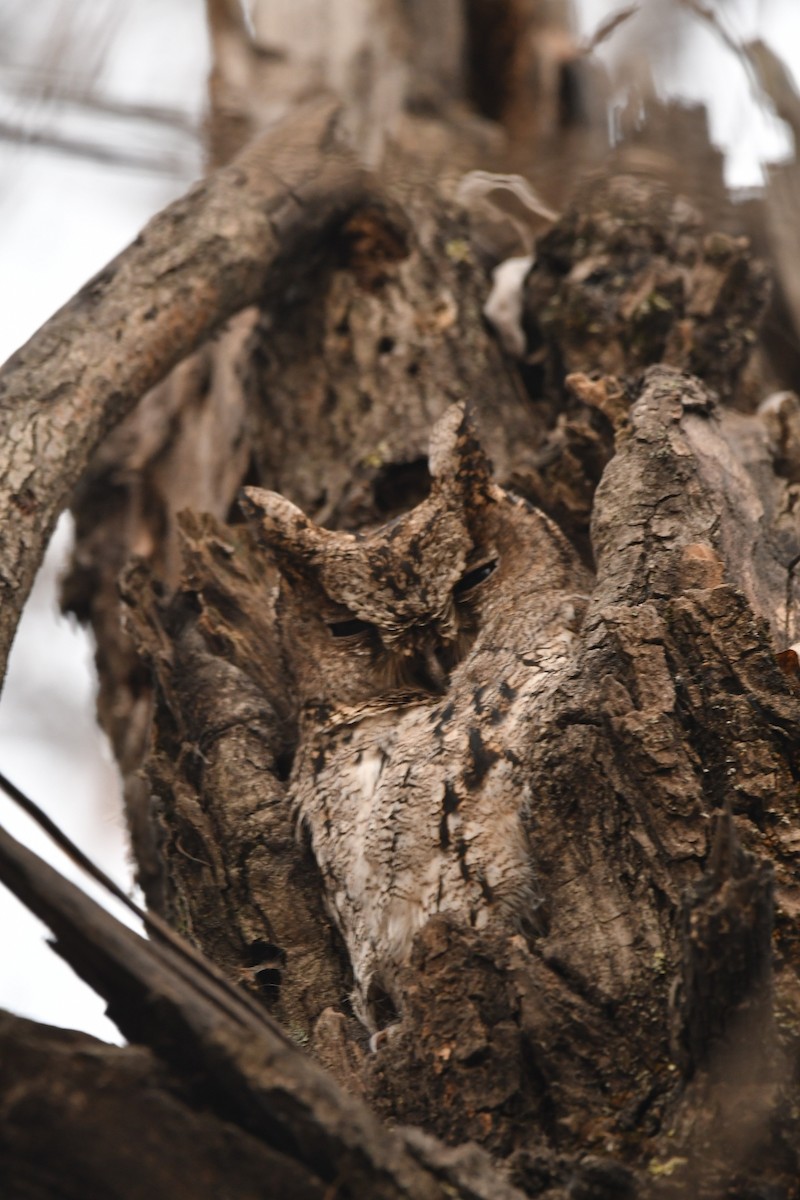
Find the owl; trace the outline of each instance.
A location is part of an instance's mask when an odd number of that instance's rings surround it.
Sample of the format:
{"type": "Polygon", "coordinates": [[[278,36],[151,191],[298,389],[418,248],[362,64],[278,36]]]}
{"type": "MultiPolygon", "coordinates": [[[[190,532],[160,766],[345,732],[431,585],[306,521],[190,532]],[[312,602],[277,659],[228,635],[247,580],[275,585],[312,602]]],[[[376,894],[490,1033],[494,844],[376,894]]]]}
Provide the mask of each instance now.
{"type": "Polygon", "coordinates": [[[537,734],[531,713],[559,677],[573,648],[590,579],[560,531],[546,516],[495,483],[467,410],[454,404],[433,429],[429,450],[430,493],[416,508],[378,528],[352,534],[318,527],[283,496],[256,488],[246,488],[245,511],[281,576],[276,615],[281,652],[299,707],[297,746],[287,790],[299,828],[308,839],[324,883],[327,905],[348,949],[355,983],[354,1007],[372,1032],[403,1009],[398,980],[418,931],[435,915],[479,931],[529,932],[535,929],[538,901],[534,846],[530,845],[528,814],[533,803],[525,767],[526,749],[537,734]]]}

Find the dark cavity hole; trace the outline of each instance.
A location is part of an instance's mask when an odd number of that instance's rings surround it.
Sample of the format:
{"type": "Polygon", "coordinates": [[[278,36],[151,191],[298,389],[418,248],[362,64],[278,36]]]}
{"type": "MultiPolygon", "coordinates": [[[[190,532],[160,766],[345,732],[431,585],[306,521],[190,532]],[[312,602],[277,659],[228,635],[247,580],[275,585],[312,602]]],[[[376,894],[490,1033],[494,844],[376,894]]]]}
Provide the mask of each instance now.
{"type": "Polygon", "coordinates": [[[370,623],[357,618],[353,618],[345,620],[329,623],[329,628],[334,638],[345,638],[357,636],[371,631],[373,627],[370,623]]]}
{"type": "Polygon", "coordinates": [[[265,1002],[270,1003],[277,1001],[280,990],[282,975],[281,971],[273,968],[265,968],[254,972],[254,978],[259,991],[265,1002]]]}
{"type": "Polygon", "coordinates": [[[378,473],[373,483],[373,496],[376,509],[385,518],[407,510],[422,502],[430,492],[431,481],[426,458],[420,458],[411,462],[385,465],[378,473]]]}
{"type": "Polygon", "coordinates": [[[286,961],[285,952],[277,945],[266,939],[255,939],[247,944],[244,956],[246,964],[251,967],[284,965],[286,961]]]}
{"type": "Polygon", "coordinates": [[[471,1053],[464,1061],[464,1065],[468,1067],[476,1067],[481,1065],[488,1057],[490,1049],[487,1045],[471,1053]]]}
{"type": "Polygon", "coordinates": [[[374,1019],[377,1029],[380,1030],[398,1022],[399,1016],[396,1006],[387,992],[379,985],[373,982],[370,986],[367,998],[367,1005],[374,1019]]]}
{"type": "Polygon", "coordinates": [[[467,0],[465,5],[467,54],[467,84],[468,98],[481,115],[493,120],[502,120],[509,103],[516,74],[514,65],[523,32],[523,18],[520,14],[520,6],[513,0],[467,0]]]}
{"type": "Polygon", "coordinates": [[[383,355],[391,353],[395,346],[395,339],[390,336],[384,335],[379,340],[377,344],[377,350],[379,354],[383,355]]]}

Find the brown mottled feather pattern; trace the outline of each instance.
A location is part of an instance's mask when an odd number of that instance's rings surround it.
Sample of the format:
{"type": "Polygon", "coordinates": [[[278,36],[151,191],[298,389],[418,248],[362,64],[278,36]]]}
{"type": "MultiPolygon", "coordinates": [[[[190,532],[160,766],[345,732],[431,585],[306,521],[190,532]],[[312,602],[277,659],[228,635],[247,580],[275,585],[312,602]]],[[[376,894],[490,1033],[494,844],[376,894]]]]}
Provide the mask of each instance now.
{"type": "Polygon", "coordinates": [[[549,688],[570,651],[589,580],[561,534],[545,516],[496,486],[464,407],[456,404],[434,428],[430,449],[431,494],[411,512],[372,532],[356,536],[317,528],[281,496],[248,488],[248,509],[284,577],[278,608],[282,642],[302,707],[290,792],[297,818],[308,834],[325,883],[328,905],[349,949],[356,983],[355,1005],[367,1026],[375,1028],[375,997],[387,993],[400,1005],[395,986],[396,969],[407,959],[415,933],[436,913],[481,930],[501,923],[509,932],[532,929],[536,916],[535,849],[529,845],[525,817],[533,799],[521,768],[533,699],[549,688]]]}

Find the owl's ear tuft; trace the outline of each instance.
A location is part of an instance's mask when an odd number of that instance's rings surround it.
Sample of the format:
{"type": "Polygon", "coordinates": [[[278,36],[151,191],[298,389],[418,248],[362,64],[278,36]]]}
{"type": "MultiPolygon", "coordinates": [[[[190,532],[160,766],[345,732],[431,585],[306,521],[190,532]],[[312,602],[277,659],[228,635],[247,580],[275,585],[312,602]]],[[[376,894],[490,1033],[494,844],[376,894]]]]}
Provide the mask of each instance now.
{"type": "Polygon", "coordinates": [[[315,557],[324,544],[328,531],[317,526],[295,505],[280,494],[256,487],[245,487],[238,497],[239,505],[261,544],[278,554],[293,555],[303,558],[315,557]]]}
{"type": "Polygon", "coordinates": [[[479,441],[469,406],[466,402],[460,402],[451,406],[435,425],[431,436],[429,454],[429,469],[435,485],[440,490],[452,490],[457,492],[466,500],[472,499],[476,503],[480,503],[488,494],[492,481],[491,465],[479,441]]]}

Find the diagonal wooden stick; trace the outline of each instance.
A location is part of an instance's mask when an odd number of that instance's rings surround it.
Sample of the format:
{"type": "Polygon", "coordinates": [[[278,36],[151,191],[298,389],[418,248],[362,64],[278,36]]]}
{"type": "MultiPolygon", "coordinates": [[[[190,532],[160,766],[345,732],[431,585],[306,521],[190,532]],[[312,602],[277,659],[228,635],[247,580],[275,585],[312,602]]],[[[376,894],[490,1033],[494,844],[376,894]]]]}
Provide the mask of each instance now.
{"type": "MultiPolygon", "coordinates": [[[[130,1041],[149,1046],[220,1119],[236,1123],[262,1141],[299,1161],[339,1194],[389,1200],[521,1200],[521,1194],[493,1171],[489,1158],[473,1147],[464,1162],[434,1139],[384,1128],[362,1101],[343,1092],[331,1078],[299,1049],[269,1014],[170,929],[167,939],[158,923],[159,941],[145,941],[0,827],[0,879],[55,935],[54,948],[109,1004],[109,1015],[130,1041]]],[[[38,820],[41,810],[26,798],[25,808],[38,820]]],[[[61,833],[56,839],[74,857],[72,844],[61,833]]],[[[17,798],[18,788],[7,789],[17,798]]]]}

